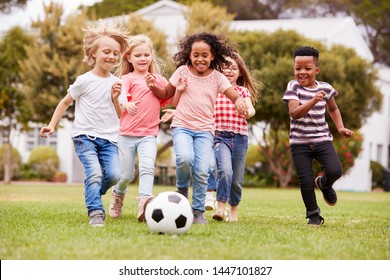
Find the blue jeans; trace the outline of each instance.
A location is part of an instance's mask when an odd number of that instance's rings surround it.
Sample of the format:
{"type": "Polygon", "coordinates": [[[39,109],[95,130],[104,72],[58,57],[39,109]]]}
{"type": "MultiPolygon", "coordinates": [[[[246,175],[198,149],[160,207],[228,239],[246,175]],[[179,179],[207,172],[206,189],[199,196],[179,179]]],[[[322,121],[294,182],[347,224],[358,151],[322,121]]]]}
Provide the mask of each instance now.
{"type": "Polygon", "coordinates": [[[177,127],[172,128],[172,137],[174,149],[176,156],[176,176],[177,180],[176,185],[179,188],[188,188],[190,184],[190,177],[192,172],[193,182],[192,209],[197,210],[204,212],[206,192],[207,188],[207,182],[209,174],[211,156],[213,156],[213,136],[211,132],[190,130],[185,128],[177,127]]]}
{"type": "Polygon", "coordinates": [[[301,191],[301,195],[306,208],[306,215],[307,217],[320,212],[320,210],[317,204],[315,192],[315,179],[312,167],[314,159],[319,162],[324,173],[322,180],[322,189],[332,188],[334,182],[342,176],[342,169],[340,161],[331,141],[326,141],[321,143],[311,144],[291,144],[291,150],[292,156],[298,177],[301,191]]]}
{"type": "Polygon", "coordinates": [[[240,203],[242,194],[242,186],[244,178],[245,166],[245,160],[248,147],[248,137],[245,135],[230,133],[220,132],[220,135],[216,134],[214,142],[216,142],[214,146],[217,162],[217,175],[218,173],[216,200],[224,203],[228,202],[231,206],[235,206],[240,203]]]}
{"type": "Polygon", "coordinates": [[[213,156],[211,157],[209,175],[208,182],[207,191],[216,191],[217,187],[217,183],[216,166],[216,161],[215,152],[213,152],[213,156]]]}
{"type": "Polygon", "coordinates": [[[101,210],[105,211],[102,203],[101,196],[105,194],[109,188],[117,182],[119,178],[119,170],[120,170],[117,144],[105,139],[84,135],[80,135],[72,138],[76,152],[85,170],[84,191],[86,206],[89,213],[94,210],[101,210]]]}
{"type": "Polygon", "coordinates": [[[157,141],[155,136],[144,136],[140,137],[132,136],[122,136],[120,135],[118,139],[119,151],[119,157],[121,169],[120,174],[120,179],[115,187],[115,192],[119,195],[126,193],[129,182],[133,180],[134,176],[135,163],[137,154],[138,152],[139,166],[139,197],[147,197],[153,195],[153,189],[155,166],[155,161],[157,153],[157,141]]]}

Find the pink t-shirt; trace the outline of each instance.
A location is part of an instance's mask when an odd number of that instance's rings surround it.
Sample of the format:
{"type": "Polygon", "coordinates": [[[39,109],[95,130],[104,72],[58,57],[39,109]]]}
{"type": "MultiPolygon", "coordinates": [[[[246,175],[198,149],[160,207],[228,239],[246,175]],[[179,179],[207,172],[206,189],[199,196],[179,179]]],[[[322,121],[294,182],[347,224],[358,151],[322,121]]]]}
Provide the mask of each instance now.
{"type": "Polygon", "coordinates": [[[218,93],[223,94],[227,89],[232,87],[228,79],[223,74],[216,70],[213,70],[207,77],[200,77],[191,73],[187,65],[182,65],[174,72],[169,81],[175,88],[180,78],[187,79],[187,86],[184,92],[182,92],[174,117],[172,121],[171,127],[182,127],[197,131],[209,131],[214,134],[214,117],[213,119],[215,101],[218,93]]]}
{"type": "MultiPolygon", "coordinates": [[[[124,111],[120,120],[120,135],[131,136],[157,136],[160,122],[160,108],[168,105],[171,99],[165,100],[160,99],[153,94],[147,85],[144,77],[141,77],[133,73],[129,73],[121,77],[123,85],[126,89],[128,101],[134,102],[135,101],[142,101],[137,104],[137,113],[135,116],[131,116],[127,111],[124,111]]],[[[160,75],[156,74],[152,74],[156,77],[156,84],[160,87],[165,87],[168,83],[166,79],[160,75]]]]}

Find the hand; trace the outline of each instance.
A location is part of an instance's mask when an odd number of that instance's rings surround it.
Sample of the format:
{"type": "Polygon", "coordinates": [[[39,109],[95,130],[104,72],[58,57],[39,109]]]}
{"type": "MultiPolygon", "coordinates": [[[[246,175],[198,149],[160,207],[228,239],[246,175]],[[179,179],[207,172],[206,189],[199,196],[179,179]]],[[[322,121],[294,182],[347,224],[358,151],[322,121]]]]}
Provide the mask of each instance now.
{"type": "Polygon", "coordinates": [[[326,93],[323,91],[319,91],[319,93],[318,91],[314,97],[314,99],[316,103],[318,102],[326,99],[326,93]]]}
{"type": "Polygon", "coordinates": [[[42,127],[39,133],[40,137],[46,138],[51,135],[53,134],[54,130],[54,128],[48,127],[42,127]]]}
{"type": "Polygon", "coordinates": [[[165,110],[161,110],[165,113],[161,118],[160,121],[162,122],[166,122],[172,120],[174,116],[176,110],[174,109],[163,109],[165,110]]]}
{"type": "Polygon", "coordinates": [[[179,78],[179,79],[178,83],[176,87],[176,91],[177,91],[181,92],[185,90],[187,86],[187,79],[183,78],[179,78]]]}
{"type": "Polygon", "coordinates": [[[128,115],[134,116],[136,115],[138,110],[137,106],[141,101],[140,100],[133,102],[127,102],[122,104],[124,105],[122,105],[124,109],[125,110],[130,114],[128,115]]]}
{"type": "Polygon", "coordinates": [[[240,97],[238,97],[235,102],[235,106],[237,111],[238,111],[238,114],[246,117],[248,114],[248,109],[245,102],[244,98],[240,97]]]}
{"type": "Polygon", "coordinates": [[[145,77],[147,85],[150,89],[156,86],[155,84],[156,80],[156,78],[153,74],[149,73],[147,73],[147,75],[145,77]]]}
{"type": "Polygon", "coordinates": [[[338,130],[341,135],[347,138],[349,138],[353,135],[353,131],[350,130],[346,128],[342,128],[338,130]]]}
{"type": "Polygon", "coordinates": [[[115,82],[112,86],[112,97],[113,99],[117,99],[120,95],[122,90],[122,83],[120,82],[115,82]]]}

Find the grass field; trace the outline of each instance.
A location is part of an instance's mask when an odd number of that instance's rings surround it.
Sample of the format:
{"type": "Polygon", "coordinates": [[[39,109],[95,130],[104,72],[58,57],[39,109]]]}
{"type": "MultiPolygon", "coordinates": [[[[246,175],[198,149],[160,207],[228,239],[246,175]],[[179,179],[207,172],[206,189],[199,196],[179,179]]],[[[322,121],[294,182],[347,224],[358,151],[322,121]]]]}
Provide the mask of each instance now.
{"type": "MultiPolygon", "coordinates": [[[[212,259],[227,260],[390,260],[390,193],[362,193],[338,192],[339,201],[337,206],[331,207],[325,204],[319,192],[317,196],[325,223],[321,228],[306,226],[305,212],[299,189],[244,189],[242,202],[239,209],[239,223],[216,222],[211,219],[212,212],[206,212],[206,218],[210,221],[207,226],[193,225],[187,233],[179,236],[159,235],[150,234],[146,224],[137,222],[136,217],[136,204],[137,186],[130,186],[125,200],[123,217],[117,219],[107,218],[105,228],[93,228],[88,225],[82,186],[36,184],[18,185],[0,185],[0,259],[5,260],[204,260],[212,259]]],[[[154,190],[155,194],[175,188],[156,186],[154,190]]],[[[110,195],[104,195],[103,199],[106,210],[109,204],[110,195]]]]}

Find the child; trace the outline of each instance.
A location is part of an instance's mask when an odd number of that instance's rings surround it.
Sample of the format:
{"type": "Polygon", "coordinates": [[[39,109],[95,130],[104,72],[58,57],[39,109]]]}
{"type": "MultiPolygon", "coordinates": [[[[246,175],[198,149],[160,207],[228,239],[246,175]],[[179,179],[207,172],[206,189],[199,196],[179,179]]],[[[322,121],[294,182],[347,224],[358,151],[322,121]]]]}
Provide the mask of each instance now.
{"type": "Polygon", "coordinates": [[[242,192],[242,185],[244,177],[246,152],[248,147],[248,126],[245,120],[255,115],[255,110],[252,103],[257,101],[259,94],[256,88],[258,83],[252,79],[243,59],[240,55],[236,54],[236,57],[226,57],[230,65],[226,64],[223,69],[223,74],[227,77],[234,88],[246,102],[249,109],[246,117],[238,115],[234,107],[234,104],[223,95],[218,94],[215,106],[214,121],[215,119],[215,128],[214,147],[217,164],[217,185],[216,190],[217,210],[212,216],[213,220],[222,221],[225,217],[225,205],[227,201],[230,205],[230,213],[228,217],[228,221],[238,222],[238,214],[237,209],[241,200],[242,192]]]}
{"type": "Polygon", "coordinates": [[[301,190],[301,194],[306,208],[306,218],[308,218],[308,225],[319,226],[324,223],[324,219],[320,215],[320,209],[317,204],[314,188],[316,186],[322,191],[325,202],[332,206],[337,204],[337,196],[335,191],[332,186],[342,175],[342,171],[341,164],[332,144],[333,137],[330,132],[325,119],[325,110],[327,109],[340,134],[348,138],[354,133],[350,130],[344,127],[341,115],[334,98],[339,94],[331,85],[325,82],[316,81],[316,75],[320,73],[320,68],[318,67],[319,51],[313,47],[305,46],[295,50],[294,57],[294,71],[295,79],[289,82],[283,98],[283,100],[287,102],[290,116],[290,133],[289,140],[291,147],[291,151],[298,177],[301,190]],[[319,176],[314,179],[312,168],[312,164],[314,159],[320,163],[324,172],[324,176],[319,176]]]}
{"type": "Polygon", "coordinates": [[[137,219],[141,222],[145,221],[144,212],[147,204],[153,197],[152,193],[154,177],[154,168],[157,151],[157,136],[159,127],[160,107],[168,105],[169,101],[163,100],[155,96],[147,86],[145,77],[149,72],[155,77],[157,86],[164,87],[168,84],[167,80],[158,74],[159,70],[154,53],[152,41],[145,35],[140,34],[130,38],[128,50],[123,54],[119,71],[119,75],[128,94],[129,105],[127,110],[123,112],[120,122],[120,135],[118,139],[119,149],[119,156],[121,168],[120,175],[120,179],[113,190],[109,211],[110,216],[116,218],[121,215],[123,203],[128,184],[134,177],[134,171],[136,156],[138,152],[139,168],[139,183],[138,212],[137,219]]]}
{"type": "Polygon", "coordinates": [[[116,144],[119,126],[119,119],[122,113],[121,103],[126,102],[126,95],[119,78],[112,75],[110,71],[120,58],[121,53],[126,50],[128,36],[124,30],[100,26],[102,27],[89,27],[85,29],[84,44],[84,61],[94,68],[90,71],[77,77],[76,81],[69,87],[67,95],[60,101],[55,110],[49,125],[40,129],[40,137],[46,137],[53,133],[57,124],[69,106],[75,101],[75,116],[71,134],[77,154],[85,169],[84,193],[90,226],[103,226],[106,216],[101,197],[119,178],[119,166],[118,149],[116,144]]]}
{"type": "Polygon", "coordinates": [[[180,98],[171,126],[173,143],[176,156],[176,172],[178,192],[188,197],[188,190],[190,183],[190,176],[192,170],[193,184],[192,206],[195,224],[208,224],[203,215],[204,209],[210,158],[213,154],[213,143],[214,121],[213,116],[215,99],[218,93],[224,94],[233,101],[240,114],[247,115],[247,110],[245,102],[233,88],[227,78],[219,71],[226,62],[225,56],[231,56],[234,49],[224,37],[206,33],[188,35],[180,44],[180,51],[173,56],[178,67],[169,80],[169,84],[164,88],[156,86],[154,76],[148,75],[148,85],[156,96],[166,99],[173,96],[180,79],[186,80],[187,85],[180,98]]]}

